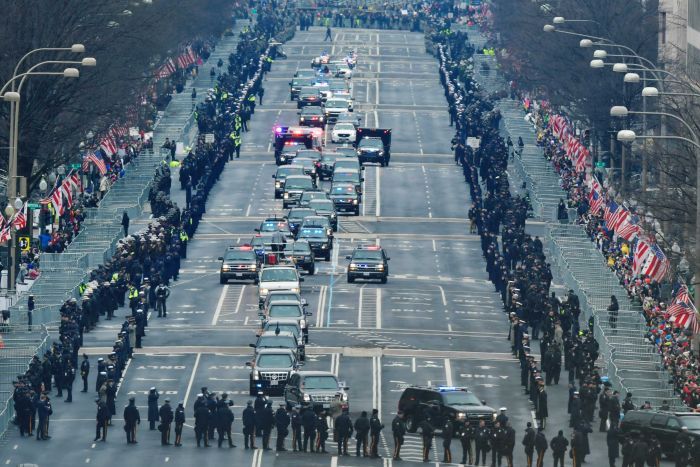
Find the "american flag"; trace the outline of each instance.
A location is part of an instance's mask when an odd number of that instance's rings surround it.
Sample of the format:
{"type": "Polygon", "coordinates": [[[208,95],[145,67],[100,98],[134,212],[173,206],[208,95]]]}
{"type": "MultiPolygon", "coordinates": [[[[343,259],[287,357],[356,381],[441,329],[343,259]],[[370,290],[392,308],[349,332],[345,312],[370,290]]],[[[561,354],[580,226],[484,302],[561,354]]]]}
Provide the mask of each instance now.
{"type": "Polygon", "coordinates": [[[684,283],[679,289],[673,301],[667,308],[667,312],[672,316],[676,314],[684,311],[687,307],[681,306],[685,303],[690,302],[689,292],[687,287],[684,283]]]}
{"type": "Polygon", "coordinates": [[[5,226],[0,232],[0,243],[3,243],[9,241],[11,237],[11,231],[10,226],[5,226]]]}
{"type": "Polygon", "coordinates": [[[100,142],[100,149],[102,149],[106,155],[111,156],[117,152],[117,148],[116,144],[111,136],[105,136],[100,142]]]}
{"type": "Polygon", "coordinates": [[[549,123],[551,128],[552,132],[556,138],[561,139],[561,136],[566,124],[565,120],[559,115],[553,115],[550,119],[549,123]]]}
{"type": "Polygon", "coordinates": [[[12,221],[12,226],[17,230],[25,228],[27,224],[27,203],[25,202],[21,210],[16,213],[12,221]]]}
{"type": "Polygon", "coordinates": [[[107,171],[106,165],[102,157],[98,153],[90,152],[86,155],[86,159],[94,163],[101,175],[104,175],[107,171]]]}
{"type": "Polygon", "coordinates": [[[72,207],[73,195],[72,187],[70,182],[67,178],[61,185],[59,189],[63,194],[65,197],[66,203],[66,207],[68,208],[72,207]]]}
{"type": "Polygon", "coordinates": [[[73,188],[77,190],[80,190],[82,185],[81,180],[79,174],[75,173],[71,173],[67,179],[73,188]]]}
{"type": "Polygon", "coordinates": [[[617,230],[622,223],[630,214],[626,209],[618,205],[614,200],[610,200],[605,209],[604,218],[606,222],[607,227],[612,230],[617,230]]]}
{"type": "Polygon", "coordinates": [[[642,229],[639,225],[639,217],[636,215],[629,215],[621,222],[616,231],[618,235],[628,241],[630,241],[641,233],[642,229]]]}
{"type": "Polygon", "coordinates": [[[633,261],[633,275],[639,275],[647,257],[650,253],[650,248],[649,243],[645,240],[640,239],[637,244],[634,252],[633,261]]]}
{"type": "Polygon", "coordinates": [[[55,210],[59,214],[57,215],[62,215],[64,211],[63,202],[63,194],[61,189],[55,189],[50,197],[55,210]]]}
{"type": "Polygon", "coordinates": [[[670,262],[659,246],[655,243],[650,246],[650,251],[644,264],[641,269],[641,273],[649,277],[653,280],[660,282],[666,274],[670,268],[670,262]]]}
{"type": "Polygon", "coordinates": [[[602,195],[597,190],[593,189],[589,194],[589,201],[591,212],[595,215],[597,215],[602,207],[603,201],[602,195]]]}
{"type": "Polygon", "coordinates": [[[687,311],[683,312],[671,317],[671,321],[675,324],[676,327],[686,329],[690,328],[694,335],[700,332],[700,324],[697,318],[697,310],[691,306],[687,306],[687,311]]]}

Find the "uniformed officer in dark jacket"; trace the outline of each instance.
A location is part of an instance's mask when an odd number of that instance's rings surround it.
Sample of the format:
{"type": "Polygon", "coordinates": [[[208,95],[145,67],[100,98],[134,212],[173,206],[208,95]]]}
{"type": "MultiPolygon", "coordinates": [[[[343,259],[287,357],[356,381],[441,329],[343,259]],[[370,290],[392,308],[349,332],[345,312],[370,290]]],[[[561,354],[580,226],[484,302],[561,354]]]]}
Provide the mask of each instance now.
{"type": "Polygon", "coordinates": [[[394,445],[393,460],[401,460],[400,453],[401,447],[404,442],[404,438],[406,431],[406,424],[404,420],[404,415],[402,411],[398,411],[396,416],[392,422],[392,432],[394,439],[394,445]]]}
{"type": "MultiPolygon", "coordinates": [[[[655,467],[659,467],[661,461],[662,451],[661,445],[657,437],[652,434],[648,440],[647,463],[650,466],[655,467]]],[[[694,452],[692,458],[697,460],[695,461],[700,463],[700,456],[696,455],[700,453],[694,452]]],[[[694,449],[700,444],[697,441],[692,444],[694,449]]]]}
{"type": "Polygon", "coordinates": [[[292,442],[293,452],[302,451],[302,426],[301,415],[299,412],[299,408],[300,407],[296,406],[292,408],[291,418],[292,442]]]}
{"type": "Polygon", "coordinates": [[[673,457],[677,467],[686,467],[690,460],[690,455],[692,447],[691,440],[687,432],[687,427],[682,427],[681,433],[676,439],[674,447],[673,457]]]}
{"type": "Polygon", "coordinates": [[[306,453],[308,448],[310,452],[314,452],[316,417],[311,407],[308,407],[303,411],[301,416],[302,420],[302,425],[304,429],[304,433],[303,450],[306,453]]]}
{"type": "Polygon", "coordinates": [[[73,386],[75,378],[75,370],[72,365],[71,361],[67,361],[65,367],[63,381],[64,386],[67,391],[67,396],[64,402],[72,403],[72,394],[73,386]]]}
{"type": "Polygon", "coordinates": [[[449,417],[445,422],[442,428],[443,446],[443,462],[448,463],[452,463],[451,444],[454,433],[453,418],[449,417]]]}
{"type": "Polygon", "coordinates": [[[101,402],[99,398],[95,400],[97,404],[96,425],[96,435],[94,441],[100,440],[104,442],[106,441],[108,423],[110,416],[109,410],[104,402],[101,402]]]}
{"type": "Polygon", "coordinates": [[[253,401],[248,401],[247,405],[242,414],[243,431],[244,437],[245,442],[244,443],[245,449],[256,449],[255,442],[255,432],[256,428],[255,423],[256,418],[255,415],[255,411],[253,407],[253,401]]]}
{"type": "Polygon", "coordinates": [[[543,467],[545,453],[548,447],[548,443],[546,437],[544,433],[544,427],[539,426],[535,439],[535,449],[537,453],[537,467],[543,467]]]}
{"type": "Polygon", "coordinates": [[[475,435],[475,442],[476,464],[478,464],[481,456],[481,463],[486,464],[486,458],[487,454],[491,447],[490,446],[491,430],[485,425],[485,421],[481,419],[479,426],[476,430],[475,435]]]}
{"type": "Polygon", "coordinates": [[[563,434],[563,430],[559,430],[558,435],[550,440],[550,448],[552,449],[553,463],[554,467],[560,466],[563,467],[565,455],[569,444],[569,442],[563,434]]]}
{"type": "Polygon", "coordinates": [[[184,405],[184,401],[180,401],[175,411],[174,419],[175,425],[175,441],[174,445],[177,447],[181,447],[182,433],[185,422],[186,421],[184,405]]]}
{"type": "Polygon", "coordinates": [[[643,436],[639,436],[635,442],[633,452],[633,458],[632,458],[635,467],[644,467],[647,457],[649,448],[648,444],[643,436]]]}
{"type": "Polygon", "coordinates": [[[573,462],[573,467],[581,467],[586,453],[586,442],[584,434],[578,430],[574,430],[572,437],[571,444],[571,450],[570,455],[573,462]]]}
{"type": "Polygon", "coordinates": [[[135,398],[130,396],[128,405],[124,408],[123,415],[124,420],[125,424],[126,438],[128,444],[138,444],[135,438],[136,432],[136,425],[140,423],[140,414],[138,409],[135,404],[135,398]]]}
{"type": "MultiPolygon", "coordinates": [[[[334,426],[334,437],[336,438],[338,451],[338,455],[348,455],[347,448],[349,439],[353,432],[353,425],[348,413],[348,409],[343,409],[342,413],[336,418],[334,426]]],[[[359,454],[359,447],[358,452],[359,454]]]]}
{"type": "Polygon", "coordinates": [[[379,418],[378,409],[373,409],[372,414],[370,418],[370,458],[376,458],[380,457],[378,453],[378,447],[381,430],[385,427],[384,426],[379,418]]]}
{"type": "Polygon", "coordinates": [[[172,409],[170,405],[170,400],[166,398],[163,405],[159,408],[159,414],[161,433],[161,445],[168,445],[172,444],[169,442],[171,426],[172,422],[174,418],[174,414],[172,409]]]}
{"type": "Polygon", "coordinates": [[[88,355],[84,353],[80,368],[80,373],[83,383],[83,390],[80,392],[87,392],[88,377],[90,370],[90,365],[88,355]]]}
{"type": "Polygon", "coordinates": [[[354,426],[356,441],[356,456],[360,456],[367,457],[367,441],[368,435],[370,428],[370,424],[367,415],[367,411],[362,411],[360,416],[355,421],[354,426]]]}
{"type": "MultiPolygon", "coordinates": [[[[506,457],[508,467],[513,467],[513,457],[514,449],[516,441],[516,435],[515,431],[512,427],[510,421],[506,422],[504,430],[505,434],[503,446],[502,456],[506,457]]],[[[499,457],[499,464],[500,462],[500,455],[499,457]]]]}
{"type": "Polygon", "coordinates": [[[156,428],[155,424],[158,420],[158,401],[159,395],[155,387],[151,387],[148,396],[148,412],[149,430],[155,430],[156,428]]]}
{"type": "Polygon", "coordinates": [[[420,422],[419,427],[421,432],[423,447],[423,461],[428,463],[429,459],[430,450],[432,446],[432,441],[434,433],[434,429],[431,423],[431,419],[429,415],[428,415],[420,422]]]}
{"type": "Polygon", "coordinates": [[[236,447],[235,446],[232,441],[232,424],[234,420],[234,415],[230,408],[233,403],[227,400],[227,395],[225,392],[217,404],[217,409],[216,413],[217,419],[218,447],[222,447],[223,441],[226,437],[228,439],[228,443],[230,448],[236,447]]]}
{"type": "Polygon", "coordinates": [[[263,411],[265,407],[266,403],[266,399],[263,393],[259,392],[254,402],[255,424],[255,437],[262,437],[262,423],[263,411]]]}
{"type": "Polygon", "coordinates": [[[536,433],[532,426],[532,422],[527,422],[527,426],[525,432],[522,442],[526,456],[527,462],[527,467],[532,467],[533,456],[535,448],[535,443],[536,433]]]}
{"type": "Polygon", "coordinates": [[[328,428],[327,420],[328,414],[324,411],[319,413],[316,419],[315,426],[316,431],[317,435],[316,442],[316,453],[327,453],[325,444],[328,437],[328,428]]]}
{"type": "Polygon", "coordinates": [[[283,401],[275,413],[275,425],[277,433],[276,451],[286,451],[285,446],[285,439],[289,432],[288,429],[290,422],[290,418],[285,407],[286,405],[283,401]]]}
{"type": "MultiPolygon", "coordinates": [[[[195,423],[194,429],[197,443],[197,447],[200,447],[203,439],[205,447],[209,447],[208,438],[208,432],[209,424],[214,421],[210,421],[211,416],[210,412],[205,403],[195,404],[195,409],[194,413],[195,423]]],[[[244,412],[244,421],[245,419],[245,410],[244,412]]],[[[247,444],[247,438],[246,440],[246,446],[247,444]]]]}
{"type": "Polygon", "coordinates": [[[612,425],[608,431],[607,430],[606,441],[608,450],[608,458],[610,467],[615,467],[616,459],[620,457],[620,433],[618,428],[612,425]]]}
{"type": "Polygon", "coordinates": [[[469,465],[473,463],[473,454],[472,443],[475,437],[476,431],[474,427],[467,423],[466,422],[463,426],[459,435],[462,448],[462,464],[467,464],[467,457],[469,465]]]}

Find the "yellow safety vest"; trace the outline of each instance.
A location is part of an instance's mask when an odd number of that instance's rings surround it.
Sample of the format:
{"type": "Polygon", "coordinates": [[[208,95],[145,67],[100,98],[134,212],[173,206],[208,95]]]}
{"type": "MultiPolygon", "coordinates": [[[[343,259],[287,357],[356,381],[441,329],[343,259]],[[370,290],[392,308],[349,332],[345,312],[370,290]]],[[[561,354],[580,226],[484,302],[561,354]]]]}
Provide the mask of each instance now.
{"type": "Polygon", "coordinates": [[[137,298],[138,296],[138,292],[136,288],[132,286],[132,287],[129,288],[129,292],[128,297],[130,299],[137,298]]]}

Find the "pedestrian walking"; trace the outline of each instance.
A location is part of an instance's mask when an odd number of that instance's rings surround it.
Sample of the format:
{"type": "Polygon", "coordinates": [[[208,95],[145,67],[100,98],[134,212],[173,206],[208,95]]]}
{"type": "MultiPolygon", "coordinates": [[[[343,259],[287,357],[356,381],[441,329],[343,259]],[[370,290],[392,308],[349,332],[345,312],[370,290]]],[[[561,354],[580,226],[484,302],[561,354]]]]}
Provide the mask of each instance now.
{"type": "Polygon", "coordinates": [[[35,308],[35,299],[34,297],[31,293],[28,297],[27,304],[27,313],[28,331],[32,332],[31,331],[33,320],[33,311],[35,308]]]}
{"type": "Polygon", "coordinates": [[[121,222],[122,228],[123,226],[124,236],[128,236],[129,227],[130,219],[126,210],[124,210],[121,222]]]}
{"type": "MultiPolygon", "coordinates": [[[[347,456],[348,454],[347,450],[349,439],[353,432],[353,425],[348,413],[348,409],[343,409],[341,414],[335,419],[334,428],[334,437],[337,443],[338,456],[343,455],[347,456]]],[[[359,455],[359,442],[358,440],[357,454],[359,455]]]]}
{"type": "Polygon", "coordinates": [[[136,437],[136,425],[140,423],[140,414],[135,404],[135,397],[130,397],[128,401],[128,405],[124,408],[123,415],[125,425],[124,428],[126,435],[127,444],[137,444],[136,437]]]}
{"type": "Polygon", "coordinates": [[[275,426],[277,434],[276,447],[276,451],[281,452],[286,451],[285,446],[285,439],[289,433],[288,428],[290,424],[290,417],[286,409],[286,404],[283,402],[281,402],[278,409],[275,413],[275,426]]]}
{"type": "Polygon", "coordinates": [[[242,414],[242,418],[244,441],[244,445],[245,449],[256,449],[255,442],[255,434],[256,430],[255,421],[255,411],[253,407],[253,401],[249,400],[242,414]]]}
{"type": "Polygon", "coordinates": [[[615,467],[616,459],[620,457],[620,433],[618,428],[612,425],[607,432],[606,438],[609,467],[615,467]]]}
{"type": "Polygon", "coordinates": [[[392,432],[394,440],[394,447],[393,456],[392,456],[394,460],[401,460],[400,454],[401,448],[403,444],[406,431],[406,424],[404,420],[404,416],[403,412],[399,410],[396,416],[392,422],[392,432]]]}
{"type": "Polygon", "coordinates": [[[174,418],[174,414],[172,409],[170,405],[170,399],[166,398],[163,405],[159,408],[159,416],[160,422],[159,429],[161,432],[161,445],[171,445],[170,440],[170,435],[171,425],[174,418]]]}
{"type": "Polygon", "coordinates": [[[532,426],[532,422],[527,422],[525,433],[522,442],[526,456],[527,467],[532,467],[533,458],[535,447],[535,443],[536,433],[532,426]]]}
{"type": "Polygon", "coordinates": [[[368,436],[370,429],[370,424],[366,411],[362,411],[360,417],[357,418],[354,424],[354,428],[356,440],[356,456],[359,457],[361,456],[366,457],[368,456],[367,448],[367,444],[368,436]]]}
{"type": "Polygon", "coordinates": [[[564,435],[563,430],[559,430],[558,435],[550,440],[550,448],[552,449],[553,465],[555,467],[559,466],[564,467],[564,460],[566,452],[568,448],[569,442],[564,435]]]}
{"type": "Polygon", "coordinates": [[[370,458],[376,458],[380,457],[378,453],[378,447],[381,431],[384,427],[379,418],[379,414],[378,409],[372,409],[372,415],[370,418],[370,458]]]}
{"type": "Polygon", "coordinates": [[[174,417],[175,427],[175,441],[174,446],[178,447],[182,447],[182,433],[185,422],[186,422],[184,405],[184,401],[180,401],[175,411],[174,417]]]}
{"type": "Polygon", "coordinates": [[[149,430],[156,430],[156,423],[159,419],[158,410],[158,402],[159,396],[158,392],[155,387],[151,387],[149,391],[148,398],[148,412],[149,430]]]}
{"type": "Polygon", "coordinates": [[[228,440],[229,449],[235,447],[232,440],[232,425],[234,421],[234,415],[230,408],[233,404],[232,402],[227,400],[227,393],[223,393],[222,396],[217,405],[216,417],[217,419],[218,447],[221,449],[224,439],[228,440]]]}
{"type": "Polygon", "coordinates": [[[324,41],[329,40],[331,43],[332,41],[332,34],[330,26],[327,26],[325,34],[324,41]]]}
{"type": "Polygon", "coordinates": [[[102,442],[106,442],[108,423],[110,418],[110,414],[106,404],[99,397],[95,401],[97,405],[96,424],[96,434],[94,440],[95,441],[101,440],[102,442]]]}
{"type": "MultiPolygon", "coordinates": [[[[502,454],[506,459],[508,467],[513,467],[513,463],[514,449],[516,441],[516,435],[515,431],[510,422],[511,421],[505,421],[505,436],[503,450],[502,454]]],[[[499,466],[501,458],[499,455],[499,466]]]]}

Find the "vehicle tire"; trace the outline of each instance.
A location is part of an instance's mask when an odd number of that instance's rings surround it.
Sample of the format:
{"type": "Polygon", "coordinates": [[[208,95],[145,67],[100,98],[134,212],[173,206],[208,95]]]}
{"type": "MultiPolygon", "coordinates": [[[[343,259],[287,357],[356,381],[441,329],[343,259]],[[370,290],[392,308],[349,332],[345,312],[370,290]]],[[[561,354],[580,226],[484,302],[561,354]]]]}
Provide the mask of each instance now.
{"type": "Polygon", "coordinates": [[[389,165],[389,159],[387,159],[389,158],[385,159],[384,164],[385,167],[388,167],[389,165]]]}
{"type": "Polygon", "coordinates": [[[354,277],[349,274],[347,276],[347,282],[350,283],[354,283],[355,279],[354,277]]]}
{"type": "Polygon", "coordinates": [[[359,216],[359,208],[356,208],[354,212],[354,216],[359,216]]]}
{"type": "Polygon", "coordinates": [[[259,280],[260,279],[256,278],[253,280],[253,284],[255,285],[259,285],[259,280]]]}
{"type": "Polygon", "coordinates": [[[324,257],[324,260],[327,262],[331,260],[331,255],[329,251],[324,257]]]}
{"type": "Polygon", "coordinates": [[[288,209],[288,205],[285,203],[283,203],[283,209],[286,209],[284,210],[288,209]]]}
{"type": "Polygon", "coordinates": [[[383,167],[385,167],[385,163],[386,164],[384,159],[383,158],[380,162],[380,166],[383,167]]]}
{"type": "Polygon", "coordinates": [[[225,278],[221,277],[220,278],[220,284],[226,284],[227,282],[227,280],[225,278]]]}
{"type": "Polygon", "coordinates": [[[380,280],[381,285],[382,284],[386,284],[387,282],[387,278],[388,280],[387,276],[383,276],[380,280]]]}
{"type": "Polygon", "coordinates": [[[418,424],[414,416],[410,415],[409,414],[406,418],[406,423],[407,431],[410,433],[414,433],[416,432],[418,428],[418,424]]]}
{"type": "Polygon", "coordinates": [[[309,275],[314,275],[315,273],[315,264],[313,264],[307,271],[309,275]]]}

